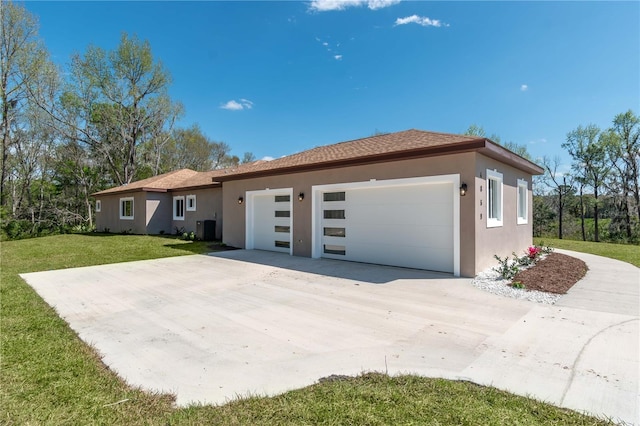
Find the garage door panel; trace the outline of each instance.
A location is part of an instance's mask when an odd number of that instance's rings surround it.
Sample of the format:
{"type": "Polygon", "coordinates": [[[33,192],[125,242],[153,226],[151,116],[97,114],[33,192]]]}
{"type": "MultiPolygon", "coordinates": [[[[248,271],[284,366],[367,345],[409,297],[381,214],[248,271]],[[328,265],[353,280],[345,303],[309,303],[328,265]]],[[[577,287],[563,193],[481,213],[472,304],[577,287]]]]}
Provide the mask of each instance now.
{"type": "Polygon", "coordinates": [[[422,269],[429,269],[424,266],[436,265],[444,271],[449,271],[453,269],[453,260],[450,255],[450,251],[441,249],[432,249],[419,246],[413,247],[413,250],[408,250],[408,245],[385,244],[384,251],[375,249],[371,245],[367,244],[356,243],[349,245],[345,256],[339,256],[335,255],[331,258],[362,262],[405,267],[416,268],[420,265],[422,269]],[[399,258],[393,255],[398,251],[403,251],[403,256],[399,258]]]}
{"type": "Polygon", "coordinates": [[[369,224],[359,223],[357,225],[347,226],[346,235],[347,242],[355,242],[359,241],[378,244],[391,241],[400,241],[407,245],[419,245],[423,244],[425,240],[429,238],[426,226],[418,227],[414,225],[396,224],[376,224],[373,230],[369,224]]]}
{"type": "Polygon", "coordinates": [[[453,230],[449,228],[443,228],[423,226],[419,228],[413,227],[397,227],[386,229],[383,227],[376,232],[370,232],[365,229],[353,229],[353,227],[349,227],[345,238],[340,239],[332,238],[331,242],[337,244],[337,241],[342,241],[342,243],[350,247],[355,243],[359,242],[365,245],[376,246],[381,247],[376,250],[386,250],[383,248],[392,245],[403,247],[435,248],[448,250],[450,252],[453,248],[453,230]]]}

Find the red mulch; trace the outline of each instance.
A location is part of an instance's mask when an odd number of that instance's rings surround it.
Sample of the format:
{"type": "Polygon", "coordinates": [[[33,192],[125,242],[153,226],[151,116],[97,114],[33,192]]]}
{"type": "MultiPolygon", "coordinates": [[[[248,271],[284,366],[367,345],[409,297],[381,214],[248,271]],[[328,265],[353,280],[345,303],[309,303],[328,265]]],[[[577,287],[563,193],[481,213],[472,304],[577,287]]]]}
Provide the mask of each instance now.
{"type": "Polygon", "coordinates": [[[528,269],[521,271],[513,278],[512,282],[520,282],[529,290],[536,290],[551,293],[564,294],[578,281],[586,274],[588,268],[583,261],[563,254],[555,253],[551,253],[544,259],[537,262],[536,265],[528,269]]]}

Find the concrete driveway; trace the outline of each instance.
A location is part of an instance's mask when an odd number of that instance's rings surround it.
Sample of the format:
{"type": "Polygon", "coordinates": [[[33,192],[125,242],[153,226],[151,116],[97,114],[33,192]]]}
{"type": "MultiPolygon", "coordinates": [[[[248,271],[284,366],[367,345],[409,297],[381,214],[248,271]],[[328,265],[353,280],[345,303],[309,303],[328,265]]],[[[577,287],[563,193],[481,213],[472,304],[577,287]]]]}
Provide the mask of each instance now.
{"type": "Polygon", "coordinates": [[[237,250],[208,256],[199,255],[26,274],[22,276],[70,325],[84,341],[96,347],[106,364],[133,386],[177,394],[177,404],[222,403],[247,394],[275,394],[312,384],[322,377],[334,374],[356,375],[366,371],[382,371],[390,374],[413,373],[426,376],[462,379],[493,386],[569,408],[630,423],[639,423],[639,304],[640,270],[626,263],[578,253],[568,253],[585,259],[591,268],[586,278],[555,306],[543,305],[491,295],[473,287],[468,279],[423,271],[346,262],[303,258],[267,252],[237,250]]]}

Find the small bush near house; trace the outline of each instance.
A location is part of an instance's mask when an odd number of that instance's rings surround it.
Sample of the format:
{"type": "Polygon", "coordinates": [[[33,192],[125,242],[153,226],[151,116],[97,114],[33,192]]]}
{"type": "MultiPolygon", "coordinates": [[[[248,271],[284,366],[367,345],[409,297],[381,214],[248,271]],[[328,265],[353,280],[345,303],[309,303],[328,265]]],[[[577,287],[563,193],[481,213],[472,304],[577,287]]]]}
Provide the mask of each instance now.
{"type": "MultiPolygon", "coordinates": [[[[507,256],[503,259],[496,255],[493,256],[499,263],[498,267],[492,268],[504,279],[511,280],[522,270],[532,266],[545,255],[549,254],[553,250],[549,247],[539,246],[530,246],[525,252],[523,256],[519,256],[514,252],[512,253],[513,259],[507,256]]],[[[515,288],[525,288],[523,286],[515,288]]]]}

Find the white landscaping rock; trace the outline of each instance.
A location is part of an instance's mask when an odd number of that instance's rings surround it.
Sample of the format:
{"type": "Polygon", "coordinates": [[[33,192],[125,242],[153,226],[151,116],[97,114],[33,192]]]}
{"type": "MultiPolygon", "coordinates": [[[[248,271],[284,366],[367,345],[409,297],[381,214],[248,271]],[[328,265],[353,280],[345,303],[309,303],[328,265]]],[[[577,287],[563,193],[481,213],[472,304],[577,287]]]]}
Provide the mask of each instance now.
{"type": "Polygon", "coordinates": [[[513,298],[527,300],[539,303],[554,304],[560,299],[561,295],[532,290],[514,288],[509,285],[510,281],[502,278],[493,268],[489,268],[476,276],[472,283],[476,287],[494,294],[500,295],[513,298]]]}

